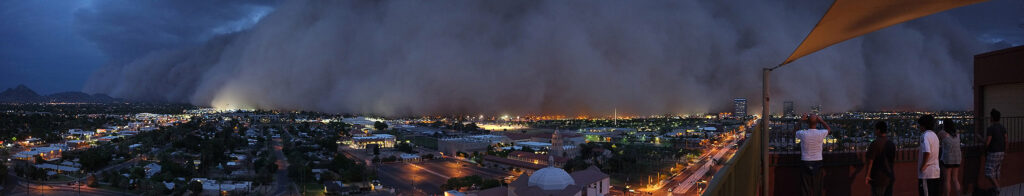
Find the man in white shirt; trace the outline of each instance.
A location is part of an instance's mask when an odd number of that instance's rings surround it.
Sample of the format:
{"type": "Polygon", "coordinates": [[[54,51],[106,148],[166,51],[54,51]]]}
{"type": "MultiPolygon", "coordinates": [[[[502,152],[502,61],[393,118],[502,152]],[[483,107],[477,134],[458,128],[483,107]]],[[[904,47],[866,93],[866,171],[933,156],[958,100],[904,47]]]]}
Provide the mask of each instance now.
{"type": "Polygon", "coordinates": [[[918,161],[919,177],[919,195],[926,196],[940,196],[942,185],[940,178],[940,171],[938,158],[940,146],[939,139],[933,130],[935,126],[935,118],[931,115],[924,115],[917,120],[918,128],[922,131],[920,147],[919,148],[920,155],[918,161]]]}
{"type": "Polygon", "coordinates": [[[801,151],[801,159],[804,164],[802,175],[801,191],[802,195],[808,196],[817,195],[822,195],[823,184],[822,165],[822,146],[825,138],[828,134],[830,129],[823,119],[815,115],[804,115],[800,120],[807,123],[808,129],[796,131],[796,138],[800,141],[801,151]],[[825,129],[818,129],[819,122],[825,129]]]}

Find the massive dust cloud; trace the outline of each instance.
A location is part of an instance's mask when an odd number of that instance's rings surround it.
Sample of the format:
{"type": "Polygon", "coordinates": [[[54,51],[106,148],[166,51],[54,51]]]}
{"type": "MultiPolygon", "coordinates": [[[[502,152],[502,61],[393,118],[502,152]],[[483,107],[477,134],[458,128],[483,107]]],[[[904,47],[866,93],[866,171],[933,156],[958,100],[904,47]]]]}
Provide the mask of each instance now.
{"type": "MultiPolygon", "coordinates": [[[[385,115],[518,114],[609,115],[614,112],[639,115],[729,111],[733,97],[750,98],[750,113],[758,113],[762,68],[777,65],[795,48],[829,6],[830,2],[810,0],[792,1],[723,1],[288,1],[280,3],[245,29],[211,36],[200,42],[159,49],[106,65],[92,76],[85,91],[141,100],[183,102],[206,106],[297,110],[385,115]]],[[[773,102],[779,112],[783,101],[794,101],[801,112],[818,103],[829,112],[856,110],[971,110],[972,55],[992,49],[976,40],[951,16],[940,14],[892,27],[824,49],[776,71],[772,76],[773,102]]]]}

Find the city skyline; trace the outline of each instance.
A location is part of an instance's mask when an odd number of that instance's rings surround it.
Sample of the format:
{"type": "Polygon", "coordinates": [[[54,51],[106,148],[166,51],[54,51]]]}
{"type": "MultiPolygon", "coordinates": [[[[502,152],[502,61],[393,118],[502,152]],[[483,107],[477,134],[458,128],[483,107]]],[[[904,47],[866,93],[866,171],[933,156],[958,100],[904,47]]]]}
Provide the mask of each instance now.
{"type": "Polygon", "coordinates": [[[87,1],[0,1],[0,150],[0,195],[163,195],[218,196],[239,195],[296,196],[361,195],[386,196],[585,196],[882,195],[1024,195],[1024,91],[1024,0],[817,0],[627,1],[605,0],[479,1],[186,0],[148,1],[91,0],[87,1]]]}

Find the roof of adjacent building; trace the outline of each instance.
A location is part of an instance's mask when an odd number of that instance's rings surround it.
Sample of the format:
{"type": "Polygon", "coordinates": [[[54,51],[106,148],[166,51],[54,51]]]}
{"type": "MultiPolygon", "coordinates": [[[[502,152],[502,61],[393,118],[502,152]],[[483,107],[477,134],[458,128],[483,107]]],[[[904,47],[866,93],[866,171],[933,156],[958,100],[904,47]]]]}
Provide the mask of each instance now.
{"type": "MultiPolygon", "coordinates": [[[[551,138],[553,134],[549,133],[535,133],[529,134],[519,133],[515,133],[507,132],[509,133],[504,133],[504,136],[507,137],[512,140],[519,140],[536,138],[540,138],[549,139],[551,138]]],[[[559,135],[563,138],[571,138],[580,137],[584,135],[582,134],[570,132],[565,132],[559,131],[559,135]]]]}
{"type": "Polygon", "coordinates": [[[562,190],[571,185],[576,185],[575,181],[569,173],[562,169],[549,166],[540,170],[536,171],[529,177],[528,186],[533,187],[538,187],[542,190],[550,191],[551,190],[562,190]]]}
{"type": "Polygon", "coordinates": [[[527,162],[503,158],[491,155],[486,155],[483,157],[484,161],[489,161],[522,168],[534,170],[538,170],[545,167],[542,165],[527,162]]]}
{"type": "Polygon", "coordinates": [[[500,187],[496,187],[488,189],[482,190],[476,193],[477,196],[504,196],[508,195],[508,188],[504,186],[498,186],[500,187]]]}
{"type": "Polygon", "coordinates": [[[592,166],[584,170],[571,173],[571,175],[576,184],[567,186],[561,190],[544,190],[535,186],[529,186],[528,184],[530,176],[525,174],[519,176],[516,180],[509,184],[509,188],[514,189],[513,191],[518,195],[550,195],[554,196],[569,195],[574,195],[583,190],[585,186],[609,177],[608,175],[603,173],[596,166],[592,166]]]}
{"type": "MultiPolygon", "coordinates": [[[[549,155],[531,153],[522,151],[514,151],[509,154],[510,157],[515,157],[523,159],[536,160],[541,160],[546,161],[549,159],[549,155]]],[[[559,156],[554,156],[554,159],[556,163],[565,163],[569,161],[570,159],[565,157],[559,156]]]]}
{"type": "Polygon", "coordinates": [[[392,139],[396,138],[392,135],[388,134],[374,134],[370,136],[356,137],[351,138],[354,140],[379,140],[392,139]]]}
{"type": "Polygon", "coordinates": [[[591,184],[606,178],[610,176],[602,172],[595,166],[592,165],[586,169],[578,171],[571,173],[572,178],[574,179],[576,183],[582,185],[586,185],[591,184]]]}

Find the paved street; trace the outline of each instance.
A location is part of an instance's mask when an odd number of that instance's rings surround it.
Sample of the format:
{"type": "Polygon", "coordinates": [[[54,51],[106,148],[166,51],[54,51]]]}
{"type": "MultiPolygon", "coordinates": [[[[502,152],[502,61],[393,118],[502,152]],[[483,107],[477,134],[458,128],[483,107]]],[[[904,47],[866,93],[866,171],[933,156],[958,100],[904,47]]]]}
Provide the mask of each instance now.
{"type": "MultiPolygon", "coordinates": [[[[287,168],[289,163],[286,156],[282,152],[283,148],[280,138],[275,138],[271,140],[272,148],[273,153],[277,160],[276,162],[278,169],[274,177],[274,191],[270,194],[275,196],[280,195],[298,195],[298,191],[292,183],[290,178],[288,176],[288,172],[287,168]]],[[[284,130],[283,132],[291,136],[290,132],[284,130]]]]}
{"type": "Polygon", "coordinates": [[[134,195],[134,194],[118,192],[104,189],[93,188],[86,186],[82,186],[62,184],[33,184],[29,186],[26,184],[22,183],[17,185],[17,187],[5,187],[8,188],[14,188],[14,190],[10,190],[10,192],[4,193],[12,196],[31,195],[53,195],[60,196],[64,195],[68,196],[77,195],[84,195],[89,196],[94,195],[98,196],[113,195],[134,195]],[[26,189],[26,187],[30,187],[30,189],[26,189]]]}
{"type": "Polygon", "coordinates": [[[439,187],[446,182],[448,178],[475,175],[481,176],[485,179],[499,179],[510,175],[503,171],[480,167],[464,162],[453,160],[429,160],[416,163],[397,163],[377,164],[377,170],[380,177],[381,183],[388,187],[393,187],[397,189],[398,193],[418,195],[422,195],[443,194],[443,190],[439,187]]]}
{"type": "MultiPolygon", "coordinates": [[[[724,163],[736,152],[736,148],[731,147],[738,144],[739,138],[728,137],[722,142],[722,145],[711,147],[701,155],[696,163],[684,169],[651,192],[652,195],[700,195],[697,184],[700,180],[708,180],[707,175],[714,175],[713,171],[717,171],[721,168],[721,164],[714,164],[711,160],[718,160],[724,163]]],[[[746,130],[754,126],[756,121],[752,120],[747,122],[745,127],[741,127],[738,131],[742,133],[746,130]]]]}

